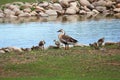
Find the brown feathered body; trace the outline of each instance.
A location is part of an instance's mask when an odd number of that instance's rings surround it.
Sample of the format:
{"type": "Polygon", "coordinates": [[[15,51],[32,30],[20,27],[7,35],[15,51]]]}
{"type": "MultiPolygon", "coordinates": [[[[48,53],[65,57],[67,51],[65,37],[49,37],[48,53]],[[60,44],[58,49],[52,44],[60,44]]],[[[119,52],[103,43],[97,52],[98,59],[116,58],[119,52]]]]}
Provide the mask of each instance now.
{"type": "Polygon", "coordinates": [[[65,49],[68,49],[69,47],[69,45],[73,45],[78,42],[78,41],[70,36],[66,35],[65,34],[64,30],[62,29],[61,29],[57,32],[61,32],[58,36],[59,39],[61,43],[63,43],[65,45],[65,49]]]}

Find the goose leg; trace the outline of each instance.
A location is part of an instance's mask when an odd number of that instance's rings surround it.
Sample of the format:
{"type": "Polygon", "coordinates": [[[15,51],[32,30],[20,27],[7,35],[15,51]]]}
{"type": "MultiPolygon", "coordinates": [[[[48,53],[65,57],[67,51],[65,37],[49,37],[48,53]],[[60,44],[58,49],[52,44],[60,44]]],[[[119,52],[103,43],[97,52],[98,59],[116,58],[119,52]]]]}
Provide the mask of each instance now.
{"type": "Polygon", "coordinates": [[[65,43],[65,50],[67,50],[67,45],[65,43]]]}
{"type": "Polygon", "coordinates": [[[68,44],[68,48],[69,50],[69,46],[68,44]]]}

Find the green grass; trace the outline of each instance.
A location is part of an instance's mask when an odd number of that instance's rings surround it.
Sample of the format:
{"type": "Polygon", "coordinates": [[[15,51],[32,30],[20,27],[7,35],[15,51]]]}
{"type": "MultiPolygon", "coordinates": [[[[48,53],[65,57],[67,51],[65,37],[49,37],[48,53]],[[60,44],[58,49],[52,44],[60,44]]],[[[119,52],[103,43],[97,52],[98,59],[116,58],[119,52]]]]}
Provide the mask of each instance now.
{"type": "Polygon", "coordinates": [[[39,50],[35,51],[20,53],[12,53],[0,54],[0,80],[119,80],[120,78],[120,50],[115,48],[113,49],[107,49],[106,51],[94,50],[88,47],[83,47],[85,48],[80,47],[77,47],[73,48],[69,49],[71,50],[57,49],[50,49],[43,51],[39,50]]]}

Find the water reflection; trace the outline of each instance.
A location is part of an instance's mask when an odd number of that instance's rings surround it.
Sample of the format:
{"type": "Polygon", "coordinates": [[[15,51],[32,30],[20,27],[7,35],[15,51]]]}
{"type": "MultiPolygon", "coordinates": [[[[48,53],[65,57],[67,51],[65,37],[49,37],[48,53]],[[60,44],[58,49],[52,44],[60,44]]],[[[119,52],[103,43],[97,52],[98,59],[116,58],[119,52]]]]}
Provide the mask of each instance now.
{"type": "Polygon", "coordinates": [[[101,15],[93,16],[78,15],[77,15],[66,15],[62,16],[56,16],[42,17],[24,17],[18,18],[20,17],[16,18],[0,18],[0,23],[12,23],[16,24],[20,23],[33,22],[46,22],[50,21],[61,22],[74,22],[79,21],[92,20],[98,20],[106,18],[107,19],[111,19],[115,18],[113,16],[111,17],[107,17],[102,15],[101,17],[101,15]]]}
{"type": "Polygon", "coordinates": [[[72,16],[61,16],[57,18],[56,16],[49,17],[39,18],[31,17],[30,19],[26,18],[20,18],[19,20],[17,19],[14,21],[10,21],[11,19],[1,22],[0,27],[0,47],[14,46],[21,47],[31,47],[34,45],[38,45],[39,41],[41,40],[45,40],[46,42],[46,46],[53,45],[55,45],[54,44],[53,40],[57,39],[58,41],[58,35],[57,31],[62,28],[63,29],[65,30],[67,34],[73,37],[79,41],[79,43],[83,44],[87,44],[92,43],[98,40],[99,38],[104,37],[105,37],[105,41],[113,41],[117,42],[120,41],[120,20],[118,19],[106,18],[108,19],[103,19],[103,17],[98,18],[100,17],[99,16],[94,18],[95,19],[89,19],[85,17],[76,15],[72,16]]]}

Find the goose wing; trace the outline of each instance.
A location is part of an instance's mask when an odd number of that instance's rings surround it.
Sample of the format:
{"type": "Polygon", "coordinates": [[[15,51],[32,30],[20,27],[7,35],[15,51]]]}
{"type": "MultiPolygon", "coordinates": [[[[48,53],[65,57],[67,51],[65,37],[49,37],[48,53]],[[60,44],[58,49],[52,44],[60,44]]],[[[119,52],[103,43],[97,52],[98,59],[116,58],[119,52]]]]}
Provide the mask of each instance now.
{"type": "Polygon", "coordinates": [[[71,44],[79,42],[75,39],[67,35],[63,35],[61,39],[64,43],[71,44]]]}

